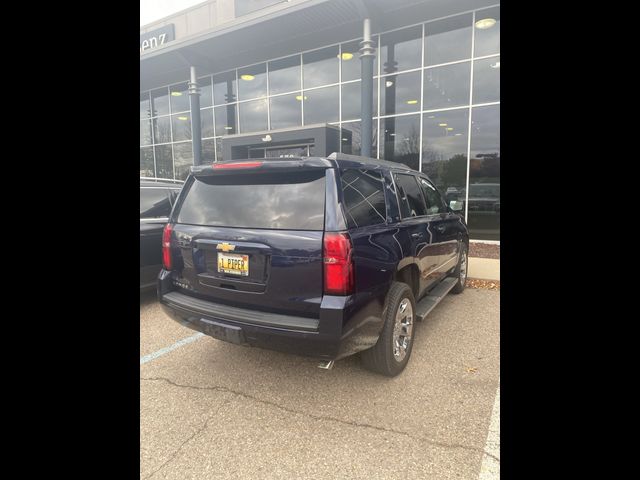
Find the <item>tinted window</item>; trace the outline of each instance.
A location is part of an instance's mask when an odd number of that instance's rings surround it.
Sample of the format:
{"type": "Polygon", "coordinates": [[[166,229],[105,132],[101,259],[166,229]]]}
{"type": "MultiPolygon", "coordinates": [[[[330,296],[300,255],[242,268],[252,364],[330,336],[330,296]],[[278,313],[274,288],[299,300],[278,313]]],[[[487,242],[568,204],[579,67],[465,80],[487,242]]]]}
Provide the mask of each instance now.
{"type": "Polygon", "coordinates": [[[338,86],[331,86],[333,87],[322,88],[304,92],[303,100],[304,102],[304,121],[305,125],[329,122],[335,122],[339,121],[339,95],[338,86]]]}
{"type": "Polygon", "coordinates": [[[351,169],[341,170],[341,183],[346,210],[347,223],[350,229],[369,225],[374,225],[386,222],[386,208],[382,178],[379,172],[365,170],[351,169]]]}
{"type": "Polygon", "coordinates": [[[208,108],[206,109],[201,109],[201,134],[202,138],[212,137],[214,136],[213,117],[213,108],[208,108]]]}
{"type": "Polygon", "coordinates": [[[185,180],[188,174],[190,167],[193,163],[192,142],[184,142],[175,144],[174,145],[174,153],[175,175],[175,179],[185,180]]]}
{"type": "Polygon", "coordinates": [[[215,105],[235,102],[237,100],[236,93],[236,70],[213,76],[213,88],[215,105]]]}
{"type": "Polygon", "coordinates": [[[258,131],[267,130],[267,99],[254,101],[244,102],[239,104],[239,115],[240,129],[242,133],[253,132],[258,131]]]}
{"type": "Polygon", "coordinates": [[[202,140],[202,157],[203,163],[211,163],[215,161],[215,139],[211,139],[207,140],[202,140]]]}
{"type": "Polygon", "coordinates": [[[413,175],[397,174],[395,176],[396,185],[398,188],[398,197],[400,205],[402,219],[403,218],[426,215],[426,207],[416,179],[413,175]]]}
{"type": "Polygon", "coordinates": [[[186,224],[251,228],[322,230],[324,225],[325,171],[321,171],[293,173],[286,175],[281,173],[224,175],[196,178],[189,188],[178,215],[177,222],[186,224]]]}
{"type": "Polygon", "coordinates": [[[390,115],[411,112],[420,110],[420,92],[421,72],[412,72],[407,74],[397,75],[393,75],[381,78],[380,85],[380,109],[381,115],[390,115]]]}
{"type": "Polygon", "coordinates": [[[188,91],[188,86],[186,82],[180,84],[169,87],[170,93],[170,97],[171,109],[172,113],[187,111],[190,109],[188,91]]]}
{"type": "MultiPolygon", "coordinates": [[[[360,118],[361,114],[361,82],[354,82],[352,83],[344,84],[341,86],[342,90],[342,107],[341,112],[343,120],[356,119],[360,118]]],[[[373,112],[377,112],[377,106],[374,99],[374,105],[373,112]]],[[[376,113],[373,114],[375,117],[376,113]]]]}
{"type": "Polygon", "coordinates": [[[299,55],[269,62],[269,93],[270,95],[298,90],[301,88],[300,81],[301,76],[300,59],[299,55]]]}
{"type": "Polygon", "coordinates": [[[446,208],[438,191],[429,182],[422,178],[420,178],[419,182],[427,204],[427,214],[432,215],[442,213],[446,213],[446,208]]]}
{"type": "MultiPolygon", "coordinates": [[[[361,126],[359,121],[356,122],[342,123],[341,134],[341,151],[344,153],[356,155],[360,155],[362,146],[361,135],[361,126]]],[[[372,153],[375,157],[377,150],[377,122],[373,121],[372,144],[372,153]]]]}
{"type": "Polygon", "coordinates": [[[186,112],[171,116],[171,121],[173,136],[173,142],[177,141],[190,140],[192,135],[191,134],[191,118],[190,113],[186,112]]]}
{"type": "Polygon", "coordinates": [[[420,67],[421,65],[422,45],[422,26],[418,26],[388,33],[382,36],[381,45],[380,56],[382,63],[382,73],[388,73],[420,67]]]}
{"type": "Polygon", "coordinates": [[[422,161],[422,170],[435,184],[445,196],[448,204],[451,200],[462,201],[466,198],[467,161],[469,108],[427,113],[423,114],[422,161]]]}
{"type": "Polygon", "coordinates": [[[339,50],[338,46],[334,46],[306,53],[303,56],[303,79],[304,83],[303,88],[307,89],[313,87],[330,84],[337,83],[339,76],[339,50]]]}
{"type": "Polygon", "coordinates": [[[212,90],[211,77],[206,77],[198,79],[198,83],[200,90],[200,108],[208,107],[212,106],[213,102],[212,101],[212,90]]]}
{"type": "Polygon", "coordinates": [[[244,100],[254,98],[262,97],[267,95],[267,86],[266,63],[243,68],[238,70],[239,86],[239,99],[244,100]]]}
{"type": "Polygon", "coordinates": [[[149,93],[147,92],[141,92],[140,95],[140,118],[147,118],[151,116],[150,108],[149,93]]]}
{"type": "Polygon", "coordinates": [[[154,173],[154,161],[152,147],[146,147],[144,148],[140,148],[140,176],[144,176],[151,177],[155,176],[154,173]]]}
{"type": "Polygon", "coordinates": [[[424,71],[424,110],[430,109],[445,108],[462,105],[467,105],[469,102],[469,91],[471,68],[470,62],[462,63],[426,69],[424,71]]]}
{"type": "Polygon", "coordinates": [[[140,145],[149,145],[152,143],[151,128],[151,124],[150,120],[141,120],[140,123],[140,145]]]}
{"type": "Polygon", "coordinates": [[[471,50],[472,15],[468,14],[445,19],[436,22],[426,23],[425,28],[424,52],[425,60],[425,65],[432,65],[470,58],[471,50]]]}
{"type": "Polygon", "coordinates": [[[153,119],[153,129],[154,139],[156,144],[161,143],[167,143],[171,142],[171,124],[170,117],[166,116],[153,119]]]}
{"type": "Polygon", "coordinates": [[[473,104],[486,103],[500,100],[500,56],[474,61],[474,76],[473,99],[473,104]]]}
{"type": "Polygon", "coordinates": [[[420,138],[420,119],[419,115],[404,116],[385,118],[380,120],[380,141],[381,143],[380,156],[386,160],[402,163],[415,170],[419,170],[420,138]]]}
{"type": "Polygon", "coordinates": [[[302,98],[300,93],[293,94],[277,96],[270,99],[271,129],[277,129],[302,125],[301,124],[302,116],[301,110],[302,98]]]}
{"type": "Polygon", "coordinates": [[[160,145],[155,147],[156,172],[156,176],[162,178],[173,178],[173,160],[172,149],[171,145],[160,145]]]}
{"type": "Polygon", "coordinates": [[[169,109],[168,90],[167,87],[151,91],[152,116],[162,115],[169,114],[169,109]]]}
{"type": "Polygon", "coordinates": [[[222,106],[214,108],[215,124],[215,131],[217,136],[228,135],[237,133],[236,131],[237,127],[236,116],[236,104],[231,104],[233,105],[222,106]]]}
{"type": "Polygon", "coordinates": [[[476,12],[474,55],[477,57],[486,55],[495,54],[500,52],[500,8],[496,7],[476,12]]]}
{"type": "Polygon", "coordinates": [[[168,217],[171,210],[170,200],[165,189],[149,188],[140,188],[140,218],[147,218],[168,217]]]}

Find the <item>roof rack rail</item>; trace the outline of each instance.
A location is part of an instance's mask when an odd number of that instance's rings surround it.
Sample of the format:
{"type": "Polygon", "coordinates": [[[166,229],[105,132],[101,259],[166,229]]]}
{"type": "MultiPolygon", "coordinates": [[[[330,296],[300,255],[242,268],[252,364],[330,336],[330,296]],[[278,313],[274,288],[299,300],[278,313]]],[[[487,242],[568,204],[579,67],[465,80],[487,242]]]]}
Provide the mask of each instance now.
{"type": "Polygon", "coordinates": [[[336,161],[336,162],[345,161],[357,162],[365,165],[391,168],[405,170],[413,170],[405,164],[398,162],[394,162],[368,157],[346,154],[338,152],[334,152],[327,157],[328,159],[336,161]]]}
{"type": "Polygon", "coordinates": [[[180,183],[184,183],[184,181],[182,180],[178,180],[162,178],[152,177],[142,177],[141,175],[140,180],[143,181],[152,181],[159,182],[180,183]]]}

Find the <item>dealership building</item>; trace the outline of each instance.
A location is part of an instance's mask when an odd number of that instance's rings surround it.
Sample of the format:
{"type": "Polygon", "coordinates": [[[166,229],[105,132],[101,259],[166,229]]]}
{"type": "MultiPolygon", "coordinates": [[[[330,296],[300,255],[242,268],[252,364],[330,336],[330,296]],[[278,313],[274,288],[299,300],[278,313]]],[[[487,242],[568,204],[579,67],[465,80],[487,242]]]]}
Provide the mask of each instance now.
{"type": "Polygon", "coordinates": [[[209,0],[140,28],[140,176],[184,179],[191,165],[232,159],[293,156],[325,156],[335,151],[358,155],[369,150],[373,157],[402,163],[427,174],[447,199],[463,201],[472,240],[500,241],[500,7],[493,0],[209,0]],[[371,129],[362,119],[362,90],[371,93],[371,129]],[[361,76],[361,55],[370,57],[373,52],[373,76],[361,76]],[[363,44],[363,25],[370,25],[371,41],[363,44]],[[193,137],[202,138],[199,146],[193,137]]]}

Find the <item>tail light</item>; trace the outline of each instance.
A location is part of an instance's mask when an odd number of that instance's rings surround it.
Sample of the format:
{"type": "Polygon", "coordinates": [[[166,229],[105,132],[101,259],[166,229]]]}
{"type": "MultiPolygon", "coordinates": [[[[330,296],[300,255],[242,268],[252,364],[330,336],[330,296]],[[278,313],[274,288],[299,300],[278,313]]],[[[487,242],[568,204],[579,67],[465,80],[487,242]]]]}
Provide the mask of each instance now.
{"type": "Polygon", "coordinates": [[[171,243],[171,236],[173,228],[173,224],[167,224],[164,228],[162,238],[162,247],[163,265],[166,270],[172,270],[171,243]]]}
{"type": "Polygon", "coordinates": [[[211,168],[218,169],[237,169],[256,168],[262,166],[264,162],[260,161],[255,161],[253,162],[244,162],[222,163],[213,163],[211,168]]]}
{"type": "Polygon", "coordinates": [[[352,246],[349,236],[345,233],[325,233],[323,244],[324,286],[324,293],[334,295],[348,295],[354,292],[354,275],[352,257],[352,246]]]}

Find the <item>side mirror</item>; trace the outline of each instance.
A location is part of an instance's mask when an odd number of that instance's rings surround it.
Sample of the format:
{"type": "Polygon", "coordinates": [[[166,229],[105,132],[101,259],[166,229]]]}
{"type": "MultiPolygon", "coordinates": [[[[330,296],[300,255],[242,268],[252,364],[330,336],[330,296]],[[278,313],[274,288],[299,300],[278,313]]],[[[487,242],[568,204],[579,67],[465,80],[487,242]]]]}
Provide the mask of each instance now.
{"type": "Polygon", "coordinates": [[[463,202],[459,201],[456,201],[452,200],[451,202],[450,200],[449,206],[452,211],[456,213],[462,212],[463,208],[463,202]]]}

